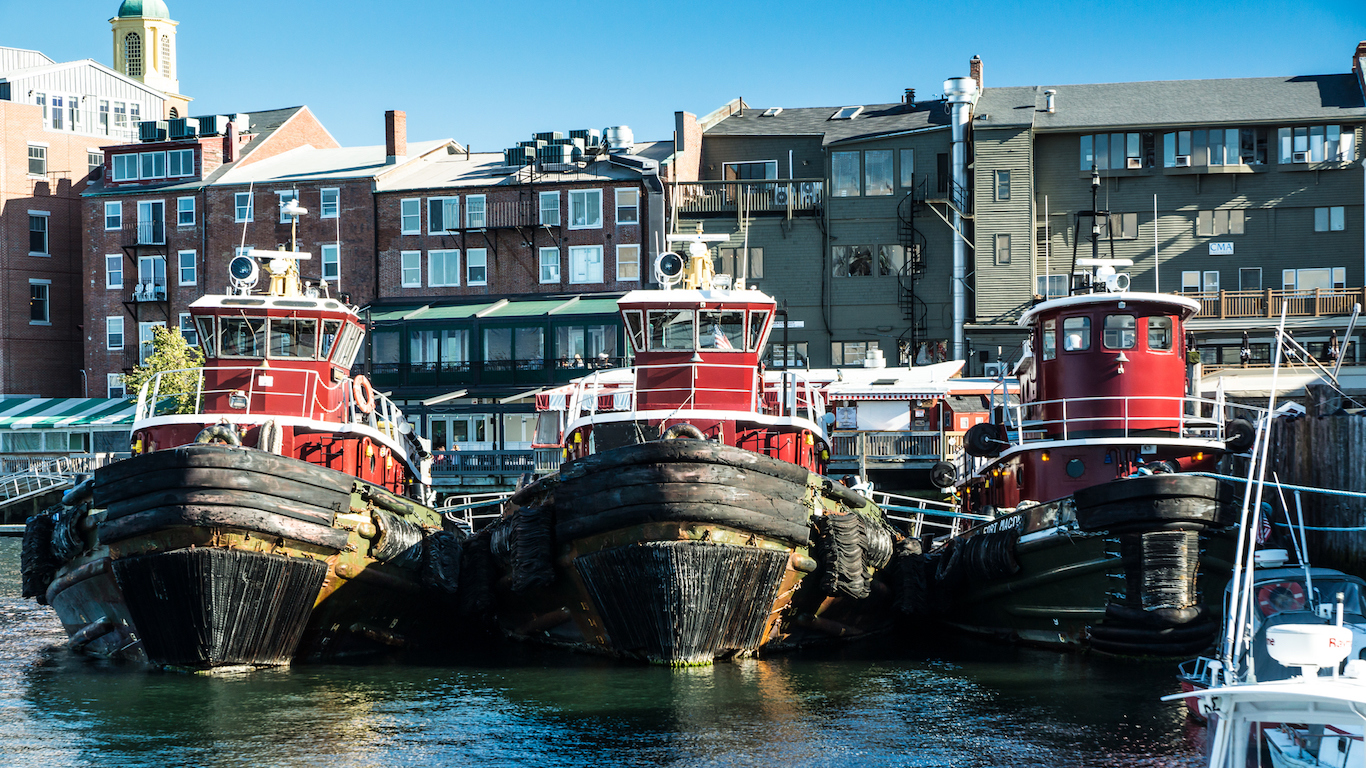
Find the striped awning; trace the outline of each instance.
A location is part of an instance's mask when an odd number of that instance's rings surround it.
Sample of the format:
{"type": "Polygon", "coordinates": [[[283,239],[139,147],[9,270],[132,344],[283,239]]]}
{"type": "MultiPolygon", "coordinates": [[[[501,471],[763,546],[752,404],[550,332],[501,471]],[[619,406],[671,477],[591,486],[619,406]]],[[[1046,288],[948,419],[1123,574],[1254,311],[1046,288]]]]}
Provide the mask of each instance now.
{"type": "Polygon", "coordinates": [[[132,398],[14,398],[0,398],[0,430],[49,429],[89,429],[129,427],[132,423],[137,401],[132,398]]]}
{"type": "Polygon", "coordinates": [[[876,391],[837,391],[832,387],[828,391],[828,397],[832,400],[885,401],[905,401],[927,399],[937,399],[945,396],[945,392],[912,392],[902,391],[898,392],[876,391]]]}

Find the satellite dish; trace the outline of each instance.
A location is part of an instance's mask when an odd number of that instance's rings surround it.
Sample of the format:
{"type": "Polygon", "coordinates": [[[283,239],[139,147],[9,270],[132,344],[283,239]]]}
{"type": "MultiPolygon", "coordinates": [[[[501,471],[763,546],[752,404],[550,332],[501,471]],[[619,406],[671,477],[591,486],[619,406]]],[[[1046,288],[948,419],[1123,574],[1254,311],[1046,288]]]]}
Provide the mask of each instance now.
{"type": "Polygon", "coordinates": [[[673,252],[666,252],[659,255],[655,262],[655,274],[658,282],[665,285],[673,285],[680,281],[685,265],[685,259],[680,255],[673,252]]]}
{"type": "Polygon", "coordinates": [[[230,279],[234,287],[241,289],[248,289],[255,286],[259,278],[259,267],[255,259],[244,255],[240,255],[233,258],[229,266],[230,279]]]}

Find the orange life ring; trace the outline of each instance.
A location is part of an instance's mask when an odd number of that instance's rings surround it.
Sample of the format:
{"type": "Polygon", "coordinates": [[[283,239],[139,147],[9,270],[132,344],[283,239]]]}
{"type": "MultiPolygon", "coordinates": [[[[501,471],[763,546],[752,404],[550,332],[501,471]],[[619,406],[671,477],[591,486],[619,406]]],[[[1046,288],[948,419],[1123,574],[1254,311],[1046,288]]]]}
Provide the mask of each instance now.
{"type": "Polygon", "coordinates": [[[1306,596],[1302,585],[1297,582],[1279,582],[1263,586],[1258,592],[1259,605],[1263,616],[1270,616],[1283,612],[1303,609],[1306,603],[1306,596]]]}
{"type": "Polygon", "coordinates": [[[368,414],[374,411],[375,403],[375,394],[371,383],[365,375],[359,375],[352,380],[353,396],[356,406],[361,412],[368,414]]]}

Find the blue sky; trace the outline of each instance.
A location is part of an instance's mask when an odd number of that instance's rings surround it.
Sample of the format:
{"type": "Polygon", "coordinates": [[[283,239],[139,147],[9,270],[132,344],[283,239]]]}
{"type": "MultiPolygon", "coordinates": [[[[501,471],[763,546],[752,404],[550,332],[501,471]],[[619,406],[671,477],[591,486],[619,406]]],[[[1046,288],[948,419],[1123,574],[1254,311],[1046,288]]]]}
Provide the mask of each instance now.
{"type": "MultiPolygon", "coordinates": [[[[965,75],[972,55],[983,57],[986,86],[1346,73],[1357,41],[1366,40],[1366,1],[1318,2],[1058,2],[1040,3],[812,2],[760,3],[732,0],[637,4],[618,2],[439,2],[435,0],[248,2],[165,0],[178,26],[181,91],[194,98],[190,114],[248,111],[307,104],[343,145],[382,144],[384,109],[406,110],[410,140],[453,138],[479,151],[498,151],[538,131],[630,125],[639,141],[670,138],[676,109],[703,115],[738,95],[754,106],[826,106],[894,102],[911,86],[921,99],[937,96],[946,77],[965,75]]],[[[116,14],[120,0],[0,0],[0,45],[37,49],[59,61],[84,58],[113,63],[108,19],[116,14]]]]}

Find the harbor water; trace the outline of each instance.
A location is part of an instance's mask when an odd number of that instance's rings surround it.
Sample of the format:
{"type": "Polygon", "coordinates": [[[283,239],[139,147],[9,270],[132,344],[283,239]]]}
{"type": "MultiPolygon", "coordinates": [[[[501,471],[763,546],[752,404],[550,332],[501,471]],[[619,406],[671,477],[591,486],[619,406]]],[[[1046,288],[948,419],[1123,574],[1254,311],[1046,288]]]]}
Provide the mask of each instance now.
{"type": "Polygon", "coordinates": [[[81,659],[63,648],[64,636],[52,610],[19,597],[19,539],[0,538],[0,766],[378,766],[1007,766],[1201,766],[1205,729],[1188,722],[1180,704],[1159,702],[1159,696],[1176,691],[1173,663],[1139,663],[966,641],[960,637],[884,638],[843,647],[683,670],[643,667],[515,647],[473,655],[457,649],[425,666],[301,666],[292,669],[208,676],[142,670],[81,659]]]}

